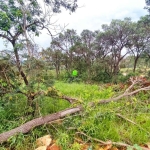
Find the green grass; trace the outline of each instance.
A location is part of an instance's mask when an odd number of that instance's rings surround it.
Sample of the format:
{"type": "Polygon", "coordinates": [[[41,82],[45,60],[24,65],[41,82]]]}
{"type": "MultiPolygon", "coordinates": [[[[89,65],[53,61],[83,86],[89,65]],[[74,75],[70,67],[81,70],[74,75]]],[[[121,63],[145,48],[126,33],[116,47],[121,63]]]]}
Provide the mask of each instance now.
{"type": "MultiPolygon", "coordinates": [[[[84,111],[81,113],[66,117],[61,124],[45,125],[36,128],[27,134],[15,136],[8,142],[4,144],[0,145],[0,149],[10,148],[7,150],[11,150],[10,146],[11,144],[12,149],[18,150],[25,149],[31,149],[31,150],[35,148],[35,142],[36,138],[49,133],[54,137],[64,150],[71,149],[75,138],[76,132],[83,132],[89,136],[105,141],[111,140],[117,142],[124,142],[132,145],[137,144],[141,144],[145,143],[150,142],[150,105],[145,103],[149,97],[147,93],[145,96],[142,92],[134,97],[123,98],[117,102],[112,102],[108,104],[98,105],[90,109],[86,104],[91,101],[96,101],[100,99],[105,99],[109,98],[113,96],[118,93],[114,92],[112,87],[106,88],[102,85],[90,85],[82,83],[66,83],[57,81],[55,84],[55,88],[61,93],[68,96],[77,98],[83,101],[84,111]],[[117,115],[119,113],[125,118],[122,118],[117,115]],[[134,124],[126,119],[129,119],[135,123],[134,124]]],[[[19,125],[26,121],[32,119],[23,117],[24,113],[24,105],[26,100],[25,98],[18,95],[19,99],[15,99],[16,95],[10,100],[6,100],[8,101],[6,106],[0,109],[1,113],[1,122],[4,122],[0,126],[0,132],[6,131],[19,125]],[[15,118],[23,118],[21,122],[20,120],[15,118]],[[19,113],[17,111],[18,105],[21,107],[18,109],[19,113]],[[21,108],[23,110],[21,114],[21,108]]],[[[39,112],[41,115],[45,115],[59,111],[73,106],[66,101],[57,98],[43,97],[36,98],[39,105],[39,112]]],[[[78,135],[83,141],[88,142],[87,137],[78,135]]]]}
{"type": "Polygon", "coordinates": [[[62,94],[67,95],[69,96],[78,98],[84,100],[85,102],[90,101],[98,100],[99,99],[105,99],[113,96],[114,94],[114,93],[111,87],[110,87],[106,89],[101,86],[95,85],[86,84],[82,83],[68,83],[60,82],[56,82],[55,84],[55,88],[59,90],[62,94]]]}

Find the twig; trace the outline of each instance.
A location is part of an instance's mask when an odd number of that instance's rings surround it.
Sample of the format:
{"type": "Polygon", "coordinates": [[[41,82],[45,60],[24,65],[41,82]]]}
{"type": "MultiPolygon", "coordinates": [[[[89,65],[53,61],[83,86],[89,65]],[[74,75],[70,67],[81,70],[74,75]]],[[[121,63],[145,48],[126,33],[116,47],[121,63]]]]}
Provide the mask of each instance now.
{"type": "MultiPolygon", "coordinates": [[[[134,146],[124,143],[120,142],[114,142],[110,141],[106,142],[98,139],[97,138],[93,138],[90,136],[89,136],[83,132],[76,132],[76,134],[80,134],[85,136],[90,139],[100,143],[103,145],[110,145],[111,144],[124,147],[129,147],[134,148],[134,146]]],[[[142,147],[140,146],[143,150],[150,150],[149,148],[142,147]]]]}
{"type": "Polygon", "coordinates": [[[77,132],[74,134],[78,134],[86,136],[87,138],[93,140],[102,144],[105,145],[111,144],[110,141],[106,142],[103,141],[95,138],[93,138],[90,136],[89,136],[83,132],[77,132]]]}

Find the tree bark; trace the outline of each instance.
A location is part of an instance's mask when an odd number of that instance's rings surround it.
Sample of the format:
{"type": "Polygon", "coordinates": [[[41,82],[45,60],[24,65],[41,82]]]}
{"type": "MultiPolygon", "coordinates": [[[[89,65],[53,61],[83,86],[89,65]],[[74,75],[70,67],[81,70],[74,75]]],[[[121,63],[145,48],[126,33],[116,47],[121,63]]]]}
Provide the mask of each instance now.
{"type": "Polygon", "coordinates": [[[134,61],[134,65],[133,72],[135,73],[136,68],[139,57],[140,56],[137,56],[134,61]]]}
{"type": "Polygon", "coordinates": [[[18,133],[26,133],[28,132],[35,127],[36,127],[49,122],[62,118],[68,115],[76,113],[82,110],[82,107],[75,107],[77,108],[72,108],[68,109],[55,113],[42,117],[34,119],[18,127],[6,132],[0,134],[0,143],[1,143],[8,140],[8,138],[9,138],[14,135],[18,133]]]}
{"type": "Polygon", "coordinates": [[[20,74],[23,79],[25,84],[28,85],[28,81],[26,76],[22,69],[22,68],[19,56],[18,51],[17,47],[16,49],[16,45],[15,41],[12,41],[12,45],[13,47],[16,60],[16,65],[20,74]]]}

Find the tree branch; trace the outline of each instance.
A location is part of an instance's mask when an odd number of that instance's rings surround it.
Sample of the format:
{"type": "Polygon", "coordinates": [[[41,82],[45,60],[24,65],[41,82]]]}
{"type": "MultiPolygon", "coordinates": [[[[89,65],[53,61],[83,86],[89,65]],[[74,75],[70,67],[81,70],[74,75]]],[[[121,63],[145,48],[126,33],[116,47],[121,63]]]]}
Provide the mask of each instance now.
{"type": "Polygon", "coordinates": [[[7,39],[9,42],[13,42],[12,41],[8,36],[1,34],[0,33],[0,37],[7,39]]]}
{"type": "MultiPolygon", "coordinates": [[[[93,140],[102,144],[103,145],[113,145],[111,144],[124,147],[129,147],[134,148],[134,146],[124,143],[118,142],[114,142],[110,141],[106,142],[98,139],[97,138],[93,138],[90,136],[89,136],[83,132],[76,132],[76,134],[79,134],[85,136],[90,140],[93,140]]],[[[148,150],[150,149],[143,147],[139,147],[142,148],[144,150],[148,150]]]]}
{"type": "Polygon", "coordinates": [[[13,136],[18,133],[26,133],[28,132],[35,127],[39,126],[46,123],[56,120],[60,118],[62,118],[68,115],[76,113],[82,110],[82,108],[80,107],[75,107],[77,108],[72,108],[68,109],[55,113],[42,117],[34,119],[18,127],[7,132],[1,133],[0,136],[0,143],[4,142],[5,141],[12,136],[13,136]]]}

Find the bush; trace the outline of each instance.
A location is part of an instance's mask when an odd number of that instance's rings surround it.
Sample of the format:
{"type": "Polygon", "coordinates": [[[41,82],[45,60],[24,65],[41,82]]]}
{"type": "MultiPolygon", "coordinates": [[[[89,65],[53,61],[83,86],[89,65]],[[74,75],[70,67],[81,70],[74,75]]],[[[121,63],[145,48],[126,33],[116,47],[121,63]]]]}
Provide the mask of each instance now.
{"type": "Polygon", "coordinates": [[[130,72],[132,73],[130,73],[125,76],[123,74],[119,73],[118,76],[118,82],[124,82],[128,81],[130,77],[139,75],[136,73],[130,72]]]}
{"type": "Polygon", "coordinates": [[[109,73],[103,72],[99,72],[97,75],[92,78],[92,80],[97,81],[103,82],[104,83],[108,83],[112,81],[112,79],[111,75],[107,74],[109,73]]]}
{"type": "Polygon", "coordinates": [[[147,77],[150,78],[150,69],[147,74],[147,77]]]}

